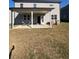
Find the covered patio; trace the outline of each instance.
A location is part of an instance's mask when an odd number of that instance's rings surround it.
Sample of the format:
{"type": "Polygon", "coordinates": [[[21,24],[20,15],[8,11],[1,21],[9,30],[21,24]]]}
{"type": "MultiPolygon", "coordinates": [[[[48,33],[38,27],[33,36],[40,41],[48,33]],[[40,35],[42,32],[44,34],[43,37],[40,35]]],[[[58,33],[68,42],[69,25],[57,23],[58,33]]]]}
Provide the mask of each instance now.
{"type": "Polygon", "coordinates": [[[51,8],[10,8],[11,12],[11,28],[51,28],[51,23],[50,21],[50,25],[44,23],[45,19],[44,20],[44,15],[50,11],[51,11],[51,8]]]}

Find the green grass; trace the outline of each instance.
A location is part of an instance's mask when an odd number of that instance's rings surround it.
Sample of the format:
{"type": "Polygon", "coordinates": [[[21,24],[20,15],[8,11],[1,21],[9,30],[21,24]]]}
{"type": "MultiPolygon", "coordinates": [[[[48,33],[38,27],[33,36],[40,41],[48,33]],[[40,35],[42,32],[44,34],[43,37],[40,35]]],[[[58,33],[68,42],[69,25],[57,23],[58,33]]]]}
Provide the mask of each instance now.
{"type": "Polygon", "coordinates": [[[11,58],[14,59],[69,59],[69,24],[67,23],[62,23],[59,25],[54,25],[53,28],[49,29],[18,29],[10,30],[10,50],[13,44],[14,46],[15,44],[15,48],[13,52],[12,51],[12,55],[11,58]]]}

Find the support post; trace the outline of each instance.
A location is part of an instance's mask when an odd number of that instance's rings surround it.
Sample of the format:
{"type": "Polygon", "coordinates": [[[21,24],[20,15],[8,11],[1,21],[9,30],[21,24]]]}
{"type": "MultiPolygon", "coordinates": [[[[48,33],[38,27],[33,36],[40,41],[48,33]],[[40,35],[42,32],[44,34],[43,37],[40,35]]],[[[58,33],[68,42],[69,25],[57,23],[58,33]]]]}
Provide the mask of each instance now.
{"type": "Polygon", "coordinates": [[[14,26],[14,13],[15,12],[11,11],[11,28],[15,27],[14,26]]]}
{"type": "Polygon", "coordinates": [[[31,24],[33,28],[33,11],[31,11],[31,24]]]}
{"type": "Polygon", "coordinates": [[[52,20],[50,18],[50,28],[52,28],[53,24],[52,20]]]}

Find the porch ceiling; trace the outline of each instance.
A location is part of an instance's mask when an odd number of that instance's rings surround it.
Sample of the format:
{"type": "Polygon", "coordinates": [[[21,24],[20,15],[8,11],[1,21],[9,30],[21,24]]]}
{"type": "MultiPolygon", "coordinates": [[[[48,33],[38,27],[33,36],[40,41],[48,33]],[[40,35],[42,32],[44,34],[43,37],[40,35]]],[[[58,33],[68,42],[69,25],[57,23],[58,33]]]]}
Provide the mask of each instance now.
{"type": "Polygon", "coordinates": [[[35,13],[47,13],[47,12],[52,10],[53,9],[55,8],[10,8],[10,10],[21,13],[30,13],[32,11],[35,13]]]}
{"type": "MultiPolygon", "coordinates": [[[[31,11],[26,10],[28,11],[25,10],[22,10],[20,11],[16,11],[19,13],[31,13],[31,11]]],[[[47,11],[33,11],[33,13],[37,14],[38,13],[44,13],[42,14],[49,12],[47,11]]]]}

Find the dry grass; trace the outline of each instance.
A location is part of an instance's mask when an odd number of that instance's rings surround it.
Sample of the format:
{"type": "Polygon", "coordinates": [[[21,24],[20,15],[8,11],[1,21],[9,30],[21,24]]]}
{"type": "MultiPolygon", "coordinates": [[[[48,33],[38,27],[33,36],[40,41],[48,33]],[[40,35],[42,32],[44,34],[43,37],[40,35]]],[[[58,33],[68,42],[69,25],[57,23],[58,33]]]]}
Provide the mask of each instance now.
{"type": "Polygon", "coordinates": [[[12,52],[12,54],[11,59],[68,59],[69,53],[68,54],[69,48],[68,46],[69,44],[68,40],[69,42],[69,35],[67,34],[69,34],[68,30],[69,32],[69,27],[68,23],[62,23],[59,25],[54,26],[52,29],[20,29],[10,30],[10,39],[9,37],[10,41],[10,50],[13,44],[15,47],[15,48],[12,52]]]}

